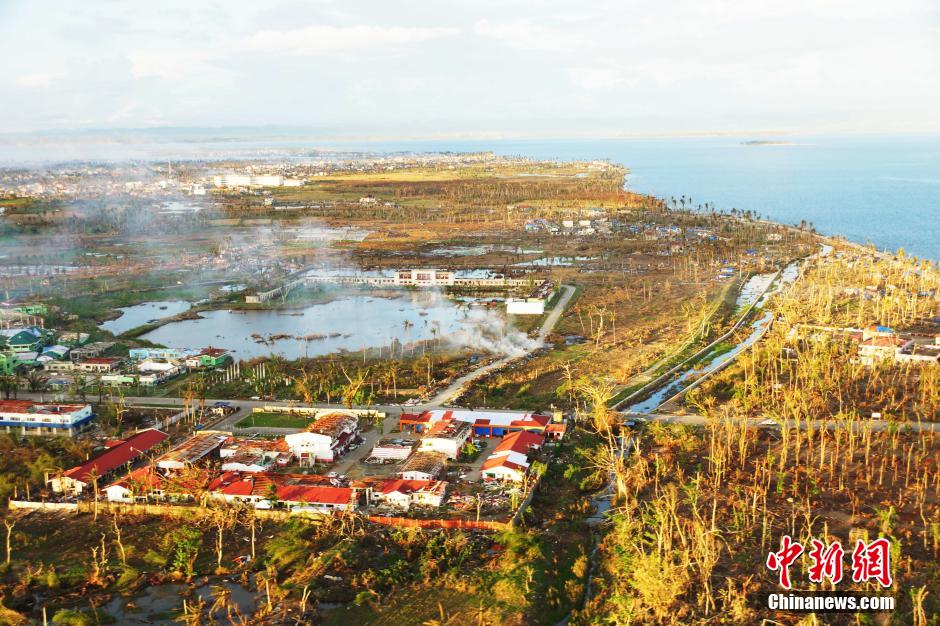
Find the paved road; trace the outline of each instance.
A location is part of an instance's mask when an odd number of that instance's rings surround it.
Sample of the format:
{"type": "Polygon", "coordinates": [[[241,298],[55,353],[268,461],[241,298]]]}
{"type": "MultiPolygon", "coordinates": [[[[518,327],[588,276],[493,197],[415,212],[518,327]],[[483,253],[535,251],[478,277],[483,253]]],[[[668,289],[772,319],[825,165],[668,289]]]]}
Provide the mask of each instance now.
{"type": "MultiPolygon", "coordinates": [[[[438,406],[445,405],[451,402],[461,395],[466,385],[475,380],[503,367],[512,362],[523,357],[517,356],[507,356],[468,373],[456,379],[427,402],[428,404],[438,406]]],[[[564,312],[575,292],[575,287],[567,285],[559,286],[564,292],[543,323],[537,336],[539,346],[543,345],[564,312]]]]}

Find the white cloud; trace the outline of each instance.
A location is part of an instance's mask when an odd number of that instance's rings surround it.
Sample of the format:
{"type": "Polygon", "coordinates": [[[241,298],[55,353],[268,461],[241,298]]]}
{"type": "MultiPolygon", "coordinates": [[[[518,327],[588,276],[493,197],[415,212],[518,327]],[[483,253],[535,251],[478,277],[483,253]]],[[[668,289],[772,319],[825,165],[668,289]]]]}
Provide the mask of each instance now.
{"type": "Polygon", "coordinates": [[[576,48],[587,45],[587,39],[581,35],[570,31],[535,23],[527,19],[502,22],[492,22],[488,20],[479,20],[474,26],[474,32],[482,37],[499,41],[509,46],[525,50],[540,51],[576,51],[576,48]]]}
{"type": "Polygon", "coordinates": [[[19,76],[14,79],[16,86],[29,89],[44,88],[51,86],[58,77],[50,73],[33,73],[19,76]]]}
{"type": "Polygon", "coordinates": [[[302,56],[311,56],[357,50],[372,50],[409,45],[449,36],[458,33],[457,29],[441,27],[410,27],[359,25],[349,26],[311,25],[302,28],[287,30],[265,30],[257,32],[247,40],[247,47],[254,50],[302,56]]]}
{"type": "Polygon", "coordinates": [[[129,52],[128,57],[131,64],[131,76],[136,79],[147,78],[176,79],[200,75],[204,76],[213,74],[221,70],[212,61],[213,55],[209,52],[179,49],[175,50],[137,50],[129,52]]]}

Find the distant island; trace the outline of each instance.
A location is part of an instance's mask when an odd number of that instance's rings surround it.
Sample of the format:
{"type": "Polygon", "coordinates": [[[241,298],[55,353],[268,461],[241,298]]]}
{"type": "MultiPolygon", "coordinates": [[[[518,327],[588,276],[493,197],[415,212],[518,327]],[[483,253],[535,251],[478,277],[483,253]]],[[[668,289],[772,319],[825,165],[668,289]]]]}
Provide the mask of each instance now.
{"type": "Polygon", "coordinates": [[[795,145],[794,142],[789,141],[771,140],[750,140],[742,142],[741,141],[742,145],[751,146],[766,146],[795,145]]]}

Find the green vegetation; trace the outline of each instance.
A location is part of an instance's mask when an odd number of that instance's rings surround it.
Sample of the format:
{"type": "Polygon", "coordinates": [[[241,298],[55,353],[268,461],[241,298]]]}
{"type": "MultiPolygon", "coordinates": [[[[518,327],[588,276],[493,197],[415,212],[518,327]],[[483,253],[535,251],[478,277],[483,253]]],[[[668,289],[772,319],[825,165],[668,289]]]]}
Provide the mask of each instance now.
{"type": "Polygon", "coordinates": [[[279,412],[254,412],[239,421],[235,424],[235,428],[242,429],[253,427],[294,428],[301,429],[308,425],[311,421],[311,416],[299,413],[279,412]]]}

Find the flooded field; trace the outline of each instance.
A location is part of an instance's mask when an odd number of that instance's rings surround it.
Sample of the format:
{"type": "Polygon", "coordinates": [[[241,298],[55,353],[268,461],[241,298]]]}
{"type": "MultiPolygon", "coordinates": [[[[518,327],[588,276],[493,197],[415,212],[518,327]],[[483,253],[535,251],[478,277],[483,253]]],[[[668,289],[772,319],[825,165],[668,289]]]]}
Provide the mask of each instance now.
{"type": "MultiPolygon", "coordinates": [[[[104,607],[105,611],[114,618],[118,624],[145,624],[167,626],[179,624],[183,606],[184,595],[190,590],[184,585],[174,583],[148,587],[138,596],[131,598],[117,596],[104,607]]],[[[224,624],[233,624],[240,623],[239,616],[249,616],[255,611],[256,601],[254,594],[237,583],[224,580],[216,580],[195,588],[191,591],[205,603],[203,616],[213,623],[224,624]]]]}
{"type": "Polygon", "coordinates": [[[154,301],[117,309],[123,315],[115,319],[104,322],[98,326],[103,330],[106,330],[116,335],[123,333],[133,328],[146,324],[152,320],[160,319],[173,316],[186,311],[191,307],[191,302],[177,300],[175,301],[154,301]]]}
{"type": "Polygon", "coordinates": [[[290,359],[319,356],[342,350],[357,351],[366,348],[386,347],[396,340],[404,345],[417,341],[440,338],[453,344],[463,344],[465,340],[493,323],[494,312],[462,307],[435,293],[410,293],[395,297],[353,295],[299,309],[247,311],[219,310],[201,312],[202,318],[169,323],[142,336],[146,340],[173,347],[203,347],[210,345],[232,349],[236,360],[278,354],[290,359]]]}

